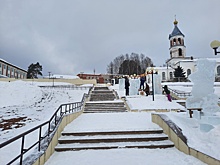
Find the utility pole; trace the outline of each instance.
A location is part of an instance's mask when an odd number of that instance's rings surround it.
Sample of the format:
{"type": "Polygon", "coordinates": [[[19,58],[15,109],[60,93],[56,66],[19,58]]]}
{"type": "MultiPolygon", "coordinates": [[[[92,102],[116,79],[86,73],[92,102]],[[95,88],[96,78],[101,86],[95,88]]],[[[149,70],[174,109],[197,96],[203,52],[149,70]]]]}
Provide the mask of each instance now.
{"type": "Polygon", "coordinates": [[[47,72],[49,73],[49,80],[50,78],[51,72],[47,72]]]}

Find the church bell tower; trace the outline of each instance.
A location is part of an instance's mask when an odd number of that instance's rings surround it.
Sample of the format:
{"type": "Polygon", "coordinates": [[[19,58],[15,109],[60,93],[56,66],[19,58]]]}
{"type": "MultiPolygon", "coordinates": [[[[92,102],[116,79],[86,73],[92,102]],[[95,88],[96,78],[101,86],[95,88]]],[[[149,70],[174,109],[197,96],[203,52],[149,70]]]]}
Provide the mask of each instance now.
{"type": "Polygon", "coordinates": [[[177,25],[178,23],[178,22],[175,18],[174,24],[174,28],[171,34],[169,34],[170,46],[169,51],[170,49],[170,59],[177,58],[185,58],[186,54],[186,48],[184,44],[184,37],[185,37],[184,35],[179,29],[177,25]]]}

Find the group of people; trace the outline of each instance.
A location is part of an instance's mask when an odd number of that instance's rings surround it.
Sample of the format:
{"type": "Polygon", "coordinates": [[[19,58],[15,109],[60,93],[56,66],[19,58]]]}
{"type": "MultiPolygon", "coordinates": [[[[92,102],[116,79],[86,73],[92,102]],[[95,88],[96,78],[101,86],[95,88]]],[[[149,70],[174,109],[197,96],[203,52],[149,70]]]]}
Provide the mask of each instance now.
{"type": "MultiPolygon", "coordinates": [[[[145,76],[142,76],[140,79],[140,87],[139,89],[144,91],[147,97],[150,93],[150,88],[146,81],[145,76]]],[[[127,97],[129,94],[129,88],[130,86],[129,79],[126,75],[125,80],[125,93],[127,97]]],[[[163,88],[163,93],[166,94],[167,97],[170,102],[172,101],[170,94],[170,90],[168,88],[166,84],[163,88]]]]}

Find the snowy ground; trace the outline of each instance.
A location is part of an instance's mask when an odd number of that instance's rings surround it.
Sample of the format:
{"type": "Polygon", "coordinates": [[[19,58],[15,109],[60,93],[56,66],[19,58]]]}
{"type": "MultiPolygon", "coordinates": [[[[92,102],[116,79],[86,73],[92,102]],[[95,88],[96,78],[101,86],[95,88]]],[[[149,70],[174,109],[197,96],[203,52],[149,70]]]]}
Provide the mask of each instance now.
{"type": "Polygon", "coordinates": [[[0,89],[1,93],[0,98],[0,119],[1,123],[0,128],[1,129],[0,136],[0,143],[29,129],[48,120],[60,105],[66,103],[80,102],[84,93],[88,93],[88,89],[78,90],[49,89],[41,88],[37,85],[52,85],[48,83],[37,83],[18,81],[14,82],[0,82],[0,89]],[[10,125],[8,119],[21,119],[18,124],[14,124],[10,125]],[[6,124],[9,123],[9,125],[6,124]]]}
{"type": "MultiPolygon", "coordinates": [[[[219,160],[220,160],[220,154],[219,150],[220,146],[220,125],[212,125],[215,127],[209,132],[204,132],[200,130],[200,125],[199,125],[201,121],[198,120],[193,118],[189,118],[189,114],[185,112],[178,113],[174,112],[170,111],[172,112],[166,113],[165,114],[175,123],[182,129],[184,135],[187,137],[189,146],[198,150],[219,160]]],[[[171,102],[168,101],[165,95],[156,95],[155,97],[155,101],[152,101],[152,96],[147,96],[149,97],[137,95],[135,96],[130,96],[126,97],[127,102],[128,104],[131,108],[131,110],[139,110],[140,113],[143,110],[161,109],[168,110],[173,110],[177,109],[184,110],[186,108],[178,104],[178,100],[174,100],[171,102]]],[[[190,92],[192,88],[192,83],[165,83],[169,85],[169,88],[173,89],[177,89],[184,92],[190,92]],[[186,91],[184,90],[187,89],[186,91]]],[[[118,91],[118,86],[117,85],[113,87],[112,88],[117,91],[120,97],[124,96],[125,91],[118,91]]],[[[219,83],[215,83],[216,87],[214,88],[217,95],[220,96],[220,88],[219,83]]],[[[220,117],[220,112],[219,112],[215,114],[220,117]]]]}
{"type": "MultiPolygon", "coordinates": [[[[24,82],[23,81],[7,82],[0,82],[0,144],[36,126],[41,124],[46,121],[48,121],[53,114],[61,104],[78,102],[81,101],[82,97],[84,93],[88,93],[88,89],[84,88],[83,90],[52,89],[48,89],[37,87],[40,85],[52,85],[51,83],[24,82]]],[[[17,143],[8,147],[0,149],[0,164],[4,164],[3,161],[8,159],[12,156],[18,155],[17,151],[21,146],[15,147],[20,142],[15,142],[17,143]]],[[[57,83],[53,85],[70,85],[66,83],[57,83]]]]}
{"type": "MultiPolygon", "coordinates": [[[[4,120],[12,118],[23,118],[20,122],[20,126],[12,125],[10,129],[6,129],[0,128],[0,143],[1,143],[37,125],[42,123],[50,118],[60,104],[71,102],[77,102],[81,100],[83,93],[87,93],[88,90],[66,90],[44,89],[39,88],[38,85],[49,85],[47,84],[41,84],[30,82],[17,81],[15,82],[0,82],[0,123],[2,124],[4,120]]],[[[73,156],[70,152],[66,152],[61,155],[54,154],[48,162],[48,164],[55,164],[54,162],[64,163],[61,158],[62,157],[67,159],[71,154],[71,161],[68,161],[69,164],[135,164],[155,164],[155,159],[157,164],[177,164],[203,164],[192,157],[187,156],[182,153],[178,152],[174,149],[170,149],[169,152],[163,152],[163,150],[142,150],[130,149],[128,150],[123,150],[117,151],[115,150],[99,152],[101,151],[87,152],[83,151],[77,152],[73,156]],[[97,160],[101,160],[105,161],[104,163],[97,160]]],[[[154,126],[148,122],[151,122],[150,116],[151,112],[142,112],[140,110],[165,109],[169,110],[172,109],[185,109],[174,101],[169,103],[164,95],[155,95],[155,101],[153,102],[151,96],[131,96],[126,98],[131,109],[136,110],[140,112],[124,113],[124,120],[121,119],[116,122],[115,117],[112,123],[116,123],[118,130],[119,128],[128,129],[132,129],[149,126],[154,126]]],[[[220,154],[219,150],[220,146],[220,126],[216,126],[213,130],[207,133],[201,132],[198,126],[198,121],[194,119],[189,119],[188,115],[184,113],[168,112],[170,113],[166,113],[178,126],[182,128],[184,135],[186,135],[190,146],[214,157],[220,160],[220,154]]],[[[111,126],[98,123],[88,124],[89,120],[88,118],[82,123],[72,128],[80,130],[98,127],[97,129],[105,129],[111,126]]],[[[0,148],[0,164],[4,164],[6,158],[11,158],[12,151],[13,146],[11,146],[10,151],[6,152],[4,148],[0,148]]],[[[112,120],[109,115],[105,117],[102,117],[104,121],[112,120]]],[[[118,91],[120,96],[124,96],[124,91],[118,91]]],[[[118,86],[114,86],[115,90],[118,90],[118,86]]],[[[184,90],[184,88],[181,89],[181,83],[178,89],[184,90]]],[[[85,116],[84,113],[79,119],[85,116]]],[[[118,118],[120,118],[120,114],[117,114],[118,118]]]]}

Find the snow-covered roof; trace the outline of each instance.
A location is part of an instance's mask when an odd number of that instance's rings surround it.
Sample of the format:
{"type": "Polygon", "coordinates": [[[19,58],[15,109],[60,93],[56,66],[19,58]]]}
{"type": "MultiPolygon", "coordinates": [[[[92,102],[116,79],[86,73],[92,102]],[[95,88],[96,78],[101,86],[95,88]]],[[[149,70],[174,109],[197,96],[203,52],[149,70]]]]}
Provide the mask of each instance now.
{"type": "MultiPolygon", "coordinates": [[[[63,75],[53,74],[55,75],[50,75],[50,78],[63,79],[79,79],[79,77],[78,76],[68,75],[63,75]]],[[[49,76],[46,76],[44,77],[49,78],[49,76]]]]}
{"type": "MultiPolygon", "coordinates": [[[[170,67],[153,67],[154,70],[159,70],[157,71],[164,70],[168,70],[166,69],[170,70],[174,70],[170,67]]],[[[150,69],[151,69],[151,67],[149,67],[145,70],[150,69]]]]}
{"type": "MultiPolygon", "coordinates": [[[[212,57],[214,58],[207,58],[205,59],[211,60],[215,60],[216,62],[220,62],[220,58],[216,58],[212,57]]],[[[195,60],[201,59],[203,58],[199,58],[195,60]]]]}
{"type": "Polygon", "coordinates": [[[176,63],[181,62],[195,62],[200,59],[216,60],[214,61],[219,62],[220,62],[220,58],[194,58],[193,60],[187,59],[180,60],[176,63]]]}
{"type": "Polygon", "coordinates": [[[24,68],[23,70],[22,68],[15,65],[9,62],[8,62],[5,60],[1,58],[0,57],[0,61],[1,61],[10,65],[24,71],[27,72],[24,68]]]}

